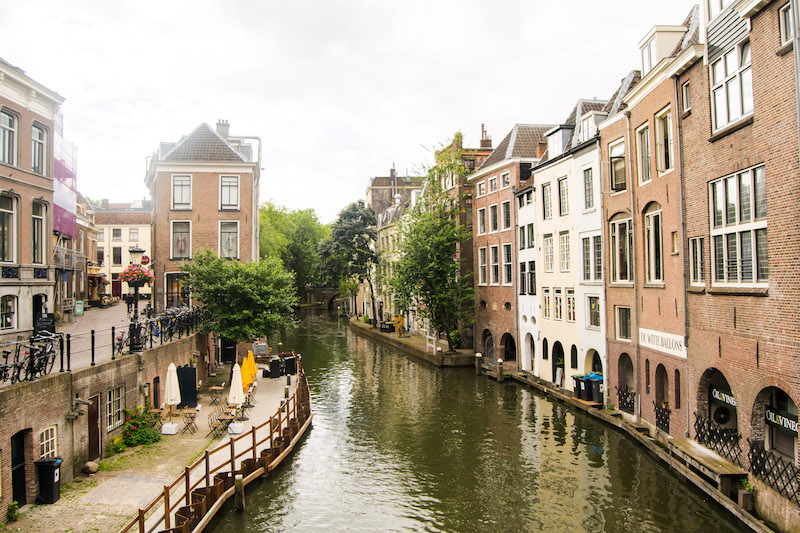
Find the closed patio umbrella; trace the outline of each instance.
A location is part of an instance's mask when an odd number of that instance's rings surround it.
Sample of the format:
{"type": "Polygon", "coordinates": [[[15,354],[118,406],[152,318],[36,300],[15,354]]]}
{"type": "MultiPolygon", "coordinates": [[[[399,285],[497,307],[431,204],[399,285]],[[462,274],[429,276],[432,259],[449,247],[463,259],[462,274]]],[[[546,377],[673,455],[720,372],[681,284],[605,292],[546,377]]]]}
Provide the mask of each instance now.
{"type": "Polygon", "coordinates": [[[242,373],[238,363],[233,366],[232,379],[228,399],[229,404],[239,407],[245,400],[243,388],[242,373]]]}
{"type": "Polygon", "coordinates": [[[172,363],[168,366],[165,385],[165,404],[169,405],[170,413],[170,423],[172,419],[172,405],[178,405],[181,401],[176,365],[172,363]]]}

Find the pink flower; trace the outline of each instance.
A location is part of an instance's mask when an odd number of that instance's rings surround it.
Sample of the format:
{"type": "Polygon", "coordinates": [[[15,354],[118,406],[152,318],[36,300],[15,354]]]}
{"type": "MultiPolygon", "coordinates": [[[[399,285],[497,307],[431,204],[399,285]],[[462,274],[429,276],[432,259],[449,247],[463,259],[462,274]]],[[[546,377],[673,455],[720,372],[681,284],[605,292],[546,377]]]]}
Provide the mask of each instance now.
{"type": "Polygon", "coordinates": [[[135,430],[138,428],[135,426],[133,426],[132,429],[135,430]]]}
{"type": "Polygon", "coordinates": [[[126,418],[126,422],[130,420],[130,418],[126,418]]]}

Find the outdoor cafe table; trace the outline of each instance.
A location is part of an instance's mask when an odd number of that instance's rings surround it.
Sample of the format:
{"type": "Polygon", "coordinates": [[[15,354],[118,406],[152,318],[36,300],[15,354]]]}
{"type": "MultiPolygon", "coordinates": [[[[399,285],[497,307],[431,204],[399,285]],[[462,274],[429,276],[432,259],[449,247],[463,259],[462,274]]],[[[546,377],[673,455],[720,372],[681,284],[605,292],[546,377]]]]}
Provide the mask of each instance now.
{"type": "Polygon", "coordinates": [[[208,388],[211,395],[211,404],[219,404],[221,398],[221,394],[224,390],[224,387],[218,386],[212,386],[208,388]]]}

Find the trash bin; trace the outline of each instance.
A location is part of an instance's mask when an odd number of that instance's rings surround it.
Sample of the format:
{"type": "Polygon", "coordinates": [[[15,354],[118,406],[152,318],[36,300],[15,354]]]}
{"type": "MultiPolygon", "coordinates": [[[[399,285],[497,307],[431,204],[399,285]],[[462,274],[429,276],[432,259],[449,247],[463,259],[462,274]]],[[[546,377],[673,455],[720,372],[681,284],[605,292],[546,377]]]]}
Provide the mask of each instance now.
{"type": "Polygon", "coordinates": [[[581,398],[581,382],[585,377],[582,375],[573,375],[574,392],[574,396],[577,400],[581,398]]]}
{"type": "Polygon", "coordinates": [[[51,459],[42,459],[35,462],[36,467],[39,480],[39,495],[37,499],[37,503],[52,504],[58,501],[60,497],[60,466],[62,461],[60,457],[56,457],[51,459]]]}
{"type": "Polygon", "coordinates": [[[269,365],[270,373],[270,378],[279,378],[281,375],[281,368],[280,359],[274,356],[270,361],[269,365]]]}
{"type": "Polygon", "coordinates": [[[592,395],[591,382],[588,376],[585,376],[582,381],[581,392],[581,399],[585,401],[592,401],[592,395]]]}
{"type": "Polygon", "coordinates": [[[269,378],[270,376],[270,371],[268,368],[264,368],[262,371],[262,378],[269,378]]]}
{"type": "Polygon", "coordinates": [[[603,395],[601,387],[603,382],[602,378],[593,378],[589,381],[591,382],[592,400],[596,403],[603,404],[603,395]]]}
{"type": "Polygon", "coordinates": [[[291,356],[284,358],[285,374],[292,375],[296,374],[296,360],[294,356],[291,356]]]}

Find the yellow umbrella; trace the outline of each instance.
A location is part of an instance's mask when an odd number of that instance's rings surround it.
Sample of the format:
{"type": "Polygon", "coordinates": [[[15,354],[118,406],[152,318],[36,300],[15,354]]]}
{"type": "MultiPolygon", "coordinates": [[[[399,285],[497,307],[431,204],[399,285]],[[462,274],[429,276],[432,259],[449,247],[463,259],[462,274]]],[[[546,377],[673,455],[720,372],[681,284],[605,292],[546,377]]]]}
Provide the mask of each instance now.
{"type": "Polygon", "coordinates": [[[241,379],[243,391],[246,392],[250,384],[249,375],[249,371],[247,370],[248,362],[248,358],[244,358],[240,370],[241,379]]]}
{"type": "Polygon", "coordinates": [[[249,362],[249,369],[251,373],[251,382],[254,381],[257,375],[257,368],[254,356],[252,351],[250,351],[248,356],[249,362]]]}

